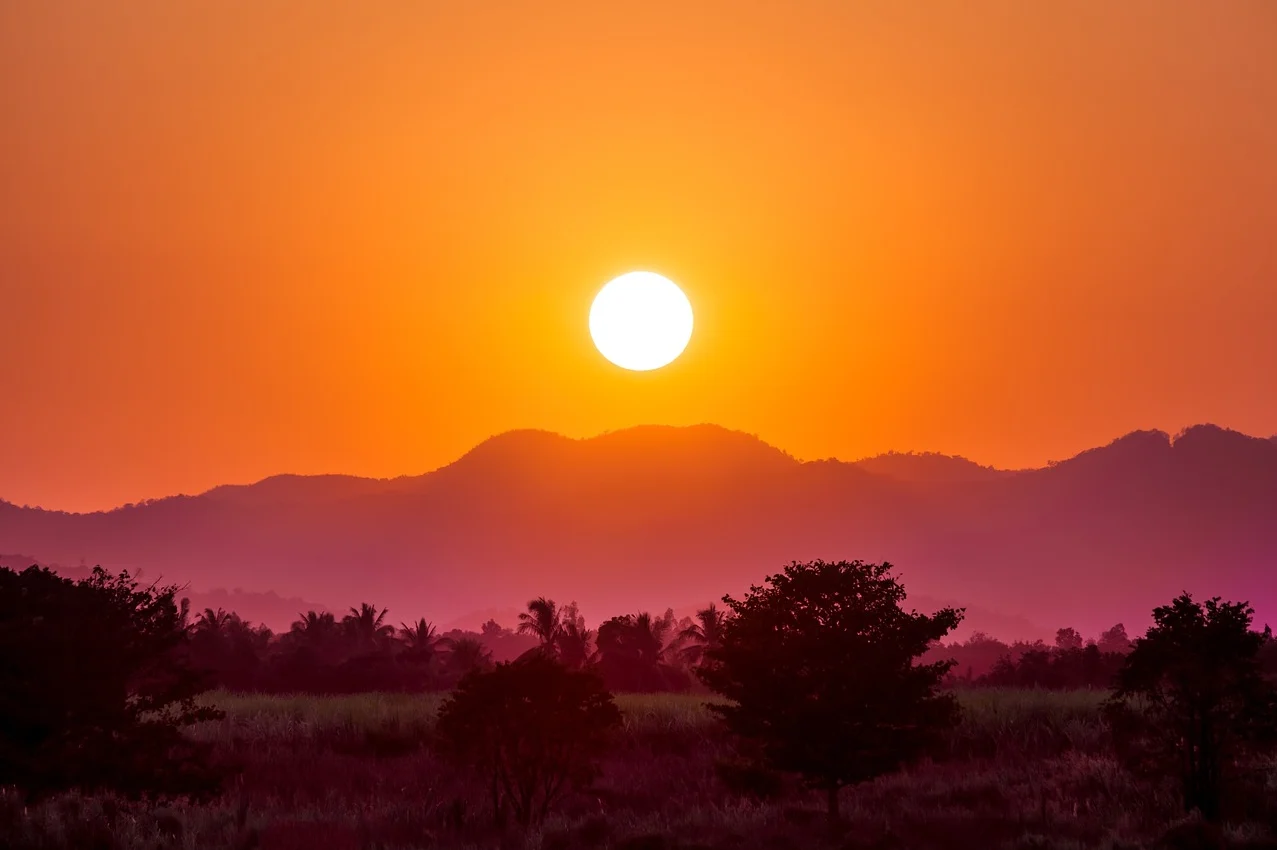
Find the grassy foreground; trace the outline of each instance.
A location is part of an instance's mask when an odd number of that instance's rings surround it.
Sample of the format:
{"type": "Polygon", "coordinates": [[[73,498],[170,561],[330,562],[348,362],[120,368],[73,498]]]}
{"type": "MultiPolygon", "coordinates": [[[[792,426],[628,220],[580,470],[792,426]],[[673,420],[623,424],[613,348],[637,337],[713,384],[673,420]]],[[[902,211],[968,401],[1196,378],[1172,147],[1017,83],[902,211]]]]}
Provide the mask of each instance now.
{"type": "Polygon", "coordinates": [[[738,767],[738,754],[698,696],[619,696],[625,723],[594,787],[569,799],[545,825],[527,834],[501,832],[492,826],[482,783],[439,761],[429,746],[441,696],[373,694],[326,698],[212,694],[207,699],[227,711],[227,719],[198,728],[194,734],[215,744],[216,757],[242,769],[220,799],[210,804],[149,810],[120,805],[111,799],[67,797],[24,811],[11,804],[0,815],[0,845],[16,848],[263,848],[269,850],[324,848],[625,848],[631,850],[689,848],[1113,848],[1217,846],[1275,847],[1277,773],[1255,800],[1242,801],[1248,816],[1220,835],[1195,834],[1196,826],[1183,824],[1173,784],[1139,782],[1112,760],[1098,709],[1102,693],[985,690],[961,693],[964,719],[936,760],[843,793],[845,824],[832,832],[823,820],[822,800],[787,778],[759,775],[738,767]]]}

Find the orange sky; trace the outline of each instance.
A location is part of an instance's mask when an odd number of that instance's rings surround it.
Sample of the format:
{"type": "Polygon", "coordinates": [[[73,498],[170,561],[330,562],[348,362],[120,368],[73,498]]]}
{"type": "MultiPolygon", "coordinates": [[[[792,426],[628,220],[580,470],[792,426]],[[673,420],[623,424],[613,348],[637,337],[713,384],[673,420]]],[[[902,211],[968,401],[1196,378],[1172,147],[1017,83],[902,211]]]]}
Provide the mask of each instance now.
{"type": "Polygon", "coordinates": [[[73,510],[100,507],[282,472],[416,473],[441,465],[493,432],[536,426],[579,437],[632,424],[714,422],[755,433],[801,457],[857,457],[893,448],[946,451],[1005,466],[1036,465],[1136,429],[1210,421],[1267,436],[1277,427],[1277,3],[1253,2],[924,3],[779,2],[347,2],[340,0],[61,0],[0,4],[0,498],[73,510]],[[585,319],[593,292],[614,274],[646,267],[679,281],[695,306],[698,329],[681,361],[656,373],[622,373],[593,351],[585,319]]]}

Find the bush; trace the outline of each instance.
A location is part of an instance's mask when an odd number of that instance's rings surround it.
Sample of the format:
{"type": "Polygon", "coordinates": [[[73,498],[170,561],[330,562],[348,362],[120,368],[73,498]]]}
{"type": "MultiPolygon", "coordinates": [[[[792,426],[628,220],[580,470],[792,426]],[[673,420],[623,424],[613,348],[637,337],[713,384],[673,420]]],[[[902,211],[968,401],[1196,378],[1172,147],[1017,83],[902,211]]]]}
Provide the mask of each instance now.
{"type": "Polygon", "coordinates": [[[501,823],[507,804],[521,827],[543,820],[555,803],[571,786],[583,784],[595,776],[597,759],[604,751],[608,731],[620,725],[620,713],[599,679],[591,673],[569,670],[544,653],[532,653],[521,659],[467,675],[440,709],[437,729],[444,751],[481,772],[491,788],[494,819],[501,823]]]}
{"type": "Polygon", "coordinates": [[[176,588],[140,587],[126,572],[114,577],[97,567],[87,579],[74,582],[35,566],[20,573],[0,568],[0,786],[16,787],[30,800],[64,790],[114,790],[130,796],[200,794],[214,791],[218,776],[208,768],[206,747],[183,736],[182,729],[195,723],[220,717],[220,712],[195,702],[201,681],[182,661],[187,633],[175,599],[176,588]]]}

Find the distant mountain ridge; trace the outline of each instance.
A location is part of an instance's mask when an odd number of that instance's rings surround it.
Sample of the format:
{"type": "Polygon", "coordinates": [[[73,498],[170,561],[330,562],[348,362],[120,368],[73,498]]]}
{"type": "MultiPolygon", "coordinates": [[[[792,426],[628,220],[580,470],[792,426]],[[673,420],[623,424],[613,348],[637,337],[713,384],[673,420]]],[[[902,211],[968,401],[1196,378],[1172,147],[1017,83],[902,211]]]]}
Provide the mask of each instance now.
{"type": "Polygon", "coordinates": [[[892,454],[850,462],[831,460],[802,462],[750,435],[706,425],[685,428],[646,426],[578,440],[542,431],[515,431],[490,438],[447,466],[423,475],[380,480],[343,476],[283,476],[99,513],[72,514],[0,504],[0,551],[29,552],[42,560],[144,569],[201,587],[233,587],[321,600],[337,609],[364,599],[390,605],[394,618],[427,617],[445,622],[475,610],[516,608],[533,595],[578,600],[591,618],[641,608],[663,609],[740,591],[794,558],[858,558],[895,562],[911,593],[1049,626],[1071,624],[1091,633],[1123,619],[1130,625],[1181,590],[1248,599],[1270,620],[1277,620],[1277,520],[1277,443],[1204,424],[1173,437],[1161,431],[1138,431],[1045,468],[1003,472],[942,454],[892,454]]]}

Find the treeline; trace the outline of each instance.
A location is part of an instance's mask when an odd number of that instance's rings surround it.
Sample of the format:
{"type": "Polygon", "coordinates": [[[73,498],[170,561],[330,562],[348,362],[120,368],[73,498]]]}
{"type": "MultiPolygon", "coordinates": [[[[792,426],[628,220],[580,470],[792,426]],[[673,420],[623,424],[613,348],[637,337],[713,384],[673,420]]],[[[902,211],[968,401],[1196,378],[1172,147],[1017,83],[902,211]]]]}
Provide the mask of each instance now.
{"type": "Polygon", "coordinates": [[[363,602],[339,619],[333,613],[310,611],[300,615],[288,631],[277,634],[264,625],[251,624],[230,611],[207,609],[193,615],[182,601],[182,618],[190,638],[183,650],[191,668],[202,672],[208,687],[235,691],[329,693],[380,691],[409,692],[452,689],[465,674],[533,653],[549,654],[571,669],[592,668],[610,689],[618,691],[684,691],[694,686],[693,670],[706,649],[715,644],[724,613],[712,604],[692,617],[676,619],[671,609],[659,616],[644,612],[614,617],[590,630],[574,602],[561,607],[552,600],[541,598],[531,601],[514,629],[489,620],[478,632],[457,630],[441,633],[426,619],[392,624],[388,609],[363,602]]]}
{"type": "Polygon", "coordinates": [[[1085,639],[1076,629],[1069,627],[1058,629],[1053,645],[1041,640],[1031,642],[1017,641],[1009,644],[981,632],[976,632],[964,641],[937,645],[927,652],[927,660],[953,660],[954,665],[946,681],[949,685],[1000,687],[1024,687],[1060,690],[1110,687],[1132,645],[1124,625],[1119,623],[1092,639],[1085,639]]]}
{"type": "MultiPolygon", "coordinates": [[[[182,617],[191,639],[186,648],[192,668],[202,671],[209,688],[274,693],[352,693],[374,691],[410,692],[452,689],[465,674],[534,652],[548,653],[571,669],[593,668],[611,691],[634,692],[685,691],[700,686],[695,671],[704,654],[718,645],[727,612],[714,604],[677,620],[671,608],[658,616],[645,611],[611,618],[591,630],[574,602],[560,607],[552,599],[533,599],[513,629],[490,620],[478,631],[454,630],[442,634],[426,619],[393,624],[388,609],[362,602],[339,619],[332,613],[310,611],[300,615],[287,632],[277,633],[221,609],[206,609],[193,615],[183,604],[182,617]]],[[[1026,687],[1058,690],[1110,688],[1133,644],[1123,624],[1118,624],[1089,640],[1072,627],[1060,628],[1052,645],[1041,640],[1007,643],[979,631],[964,641],[933,644],[923,657],[924,662],[953,661],[945,684],[966,687],[1026,687]]],[[[1277,673],[1277,643],[1270,641],[1264,649],[1264,666],[1277,673]]]]}

